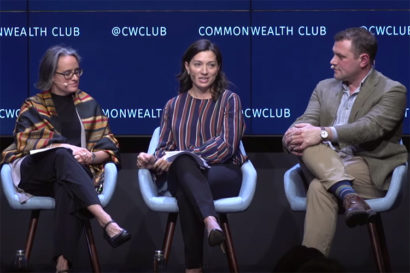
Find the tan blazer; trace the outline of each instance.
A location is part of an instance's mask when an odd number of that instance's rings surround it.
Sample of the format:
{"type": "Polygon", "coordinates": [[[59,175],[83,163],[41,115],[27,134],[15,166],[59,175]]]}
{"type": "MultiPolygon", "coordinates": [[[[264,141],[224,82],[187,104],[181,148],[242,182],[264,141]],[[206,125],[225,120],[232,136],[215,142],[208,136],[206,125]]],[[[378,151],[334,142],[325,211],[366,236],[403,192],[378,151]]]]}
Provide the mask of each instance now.
{"type": "MultiPolygon", "coordinates": [[[[406,162],[408,156],[405,146],[399,143],[402,136],[402,127],[406,103],[406,88],[401,84],[388,78],[378,71],[373,70],[363,84],[354,104],[347,124],[340,126],[335,126],[338,136],[340,146],[352,145],[355,155],[363,157],[369,166],[371,178],[376,187],[386,190],[389,186],[391,173],[395,167],[406,162]]],[[[311,97],[304,114],[297,119],[295,123],[307,122],[315,126],[333,126],[342,95],[342,82],[335,79],[327,79],[318,83],[311,97]]]]}

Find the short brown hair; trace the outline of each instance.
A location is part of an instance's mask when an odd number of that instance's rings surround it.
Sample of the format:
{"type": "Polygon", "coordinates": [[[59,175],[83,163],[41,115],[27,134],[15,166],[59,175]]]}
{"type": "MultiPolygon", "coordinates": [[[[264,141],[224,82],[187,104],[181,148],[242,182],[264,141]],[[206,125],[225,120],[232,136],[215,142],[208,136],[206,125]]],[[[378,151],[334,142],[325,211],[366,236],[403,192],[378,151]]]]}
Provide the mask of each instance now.
{"type": "Polygon", "coordinates": [[[358,27],[352,27],[339,32],[334,36],[334,41],[349,40],[352,42],[352,50],[357,56],[363,53],[368,54],[370,59],[371,64],[373,64],[377,53],[378,45],[377,41],[374,35],[364,28],[358,27]]]}

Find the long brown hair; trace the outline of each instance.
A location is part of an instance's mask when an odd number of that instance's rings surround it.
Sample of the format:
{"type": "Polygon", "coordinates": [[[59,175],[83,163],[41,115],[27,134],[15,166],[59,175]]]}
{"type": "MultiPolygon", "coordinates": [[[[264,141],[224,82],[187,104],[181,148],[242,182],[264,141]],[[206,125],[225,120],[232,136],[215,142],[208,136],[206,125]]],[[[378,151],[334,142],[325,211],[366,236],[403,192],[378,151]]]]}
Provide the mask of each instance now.
{"type": "Polygon", "coordinates": [[[216,77],[214,82],[211,87],[212,98],[216,101],[223,92],[228,87],[229,83],[222,69],[222,55],[219,49],[215,44],[210,41],[206,39],[202,39],[196,41],[189,46],[185,52],[182,58],[181,68],[181,72],[177,76],[179,83],[179,93],[183,93],[188,91],[192,86],[192,81],[190,77],[185,68],[185,62],[189,63],[195,55],[203,51],[211,51],[215,54],[219,69],[218,75],[216,77]]]}

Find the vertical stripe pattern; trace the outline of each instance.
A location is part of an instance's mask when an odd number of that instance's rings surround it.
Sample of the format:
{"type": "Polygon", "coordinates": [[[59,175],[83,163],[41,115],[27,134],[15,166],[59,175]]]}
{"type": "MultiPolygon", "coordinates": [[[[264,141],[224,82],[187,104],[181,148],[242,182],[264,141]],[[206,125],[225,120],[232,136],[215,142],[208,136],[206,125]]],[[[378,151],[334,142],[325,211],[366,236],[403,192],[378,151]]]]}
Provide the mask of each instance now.
{"type": "Polygon", "coordinates": [[[245,127],[242,115],[241,101],[237,94],[226,89],[216,102],[211,99],[196,99],[189,95],[187,91],[169,100],[165,106],[161,120],[161,129],[159,145],[156,152],[158,158],[162,156],[165,151],[180,150],[185,150],[193,152],[206,160],[210,164],[215,164],[222,163],[232,160],[234,164],[241,165],[247,158],[239,152],[239,143],[244,133],[245,127]]]}

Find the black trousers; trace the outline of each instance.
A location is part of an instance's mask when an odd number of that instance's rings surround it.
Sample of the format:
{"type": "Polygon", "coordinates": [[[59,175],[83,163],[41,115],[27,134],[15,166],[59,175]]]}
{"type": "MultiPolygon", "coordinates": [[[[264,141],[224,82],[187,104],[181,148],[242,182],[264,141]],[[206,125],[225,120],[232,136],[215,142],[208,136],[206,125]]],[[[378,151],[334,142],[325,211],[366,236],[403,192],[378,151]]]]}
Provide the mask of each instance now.
{"type": "Polygon", "coordinates": [[[18,187],[29,193],[38,196],[49,196],[55,198],[55,225],[54,229],[55,245],[55,258],[62,255],[68,260],[70,265],[77,251],[78,240],[84,227],[84,220],[88,221],[92,215],[88,212],[87,207],[95,204],[100,204],[97,193],[94,188],[91,176],[86,167],[78,163],[72,154],[71,150],[64,148],[58,148],[49,151],[27,156],[23,161],[21,165],[21,181],[18,187]]]}
{"type": "Polygon", "coordinates": [[[217,216],[214,205],[213,200],[238,195],[241,186],[242,178],[242,173],[240,167],[231,163],[214,165],[210,168],[205,170],[201,170],[193,158],[188,155],[182,155],[173,162],[169,170],[167,179],[170,192],[175,196],[178,202],[181,228],[184,241],[185,263],[186,268],[197,268],[202,267],[203,246],[204,226],[203,219],[209,216],[217,216]]]}

